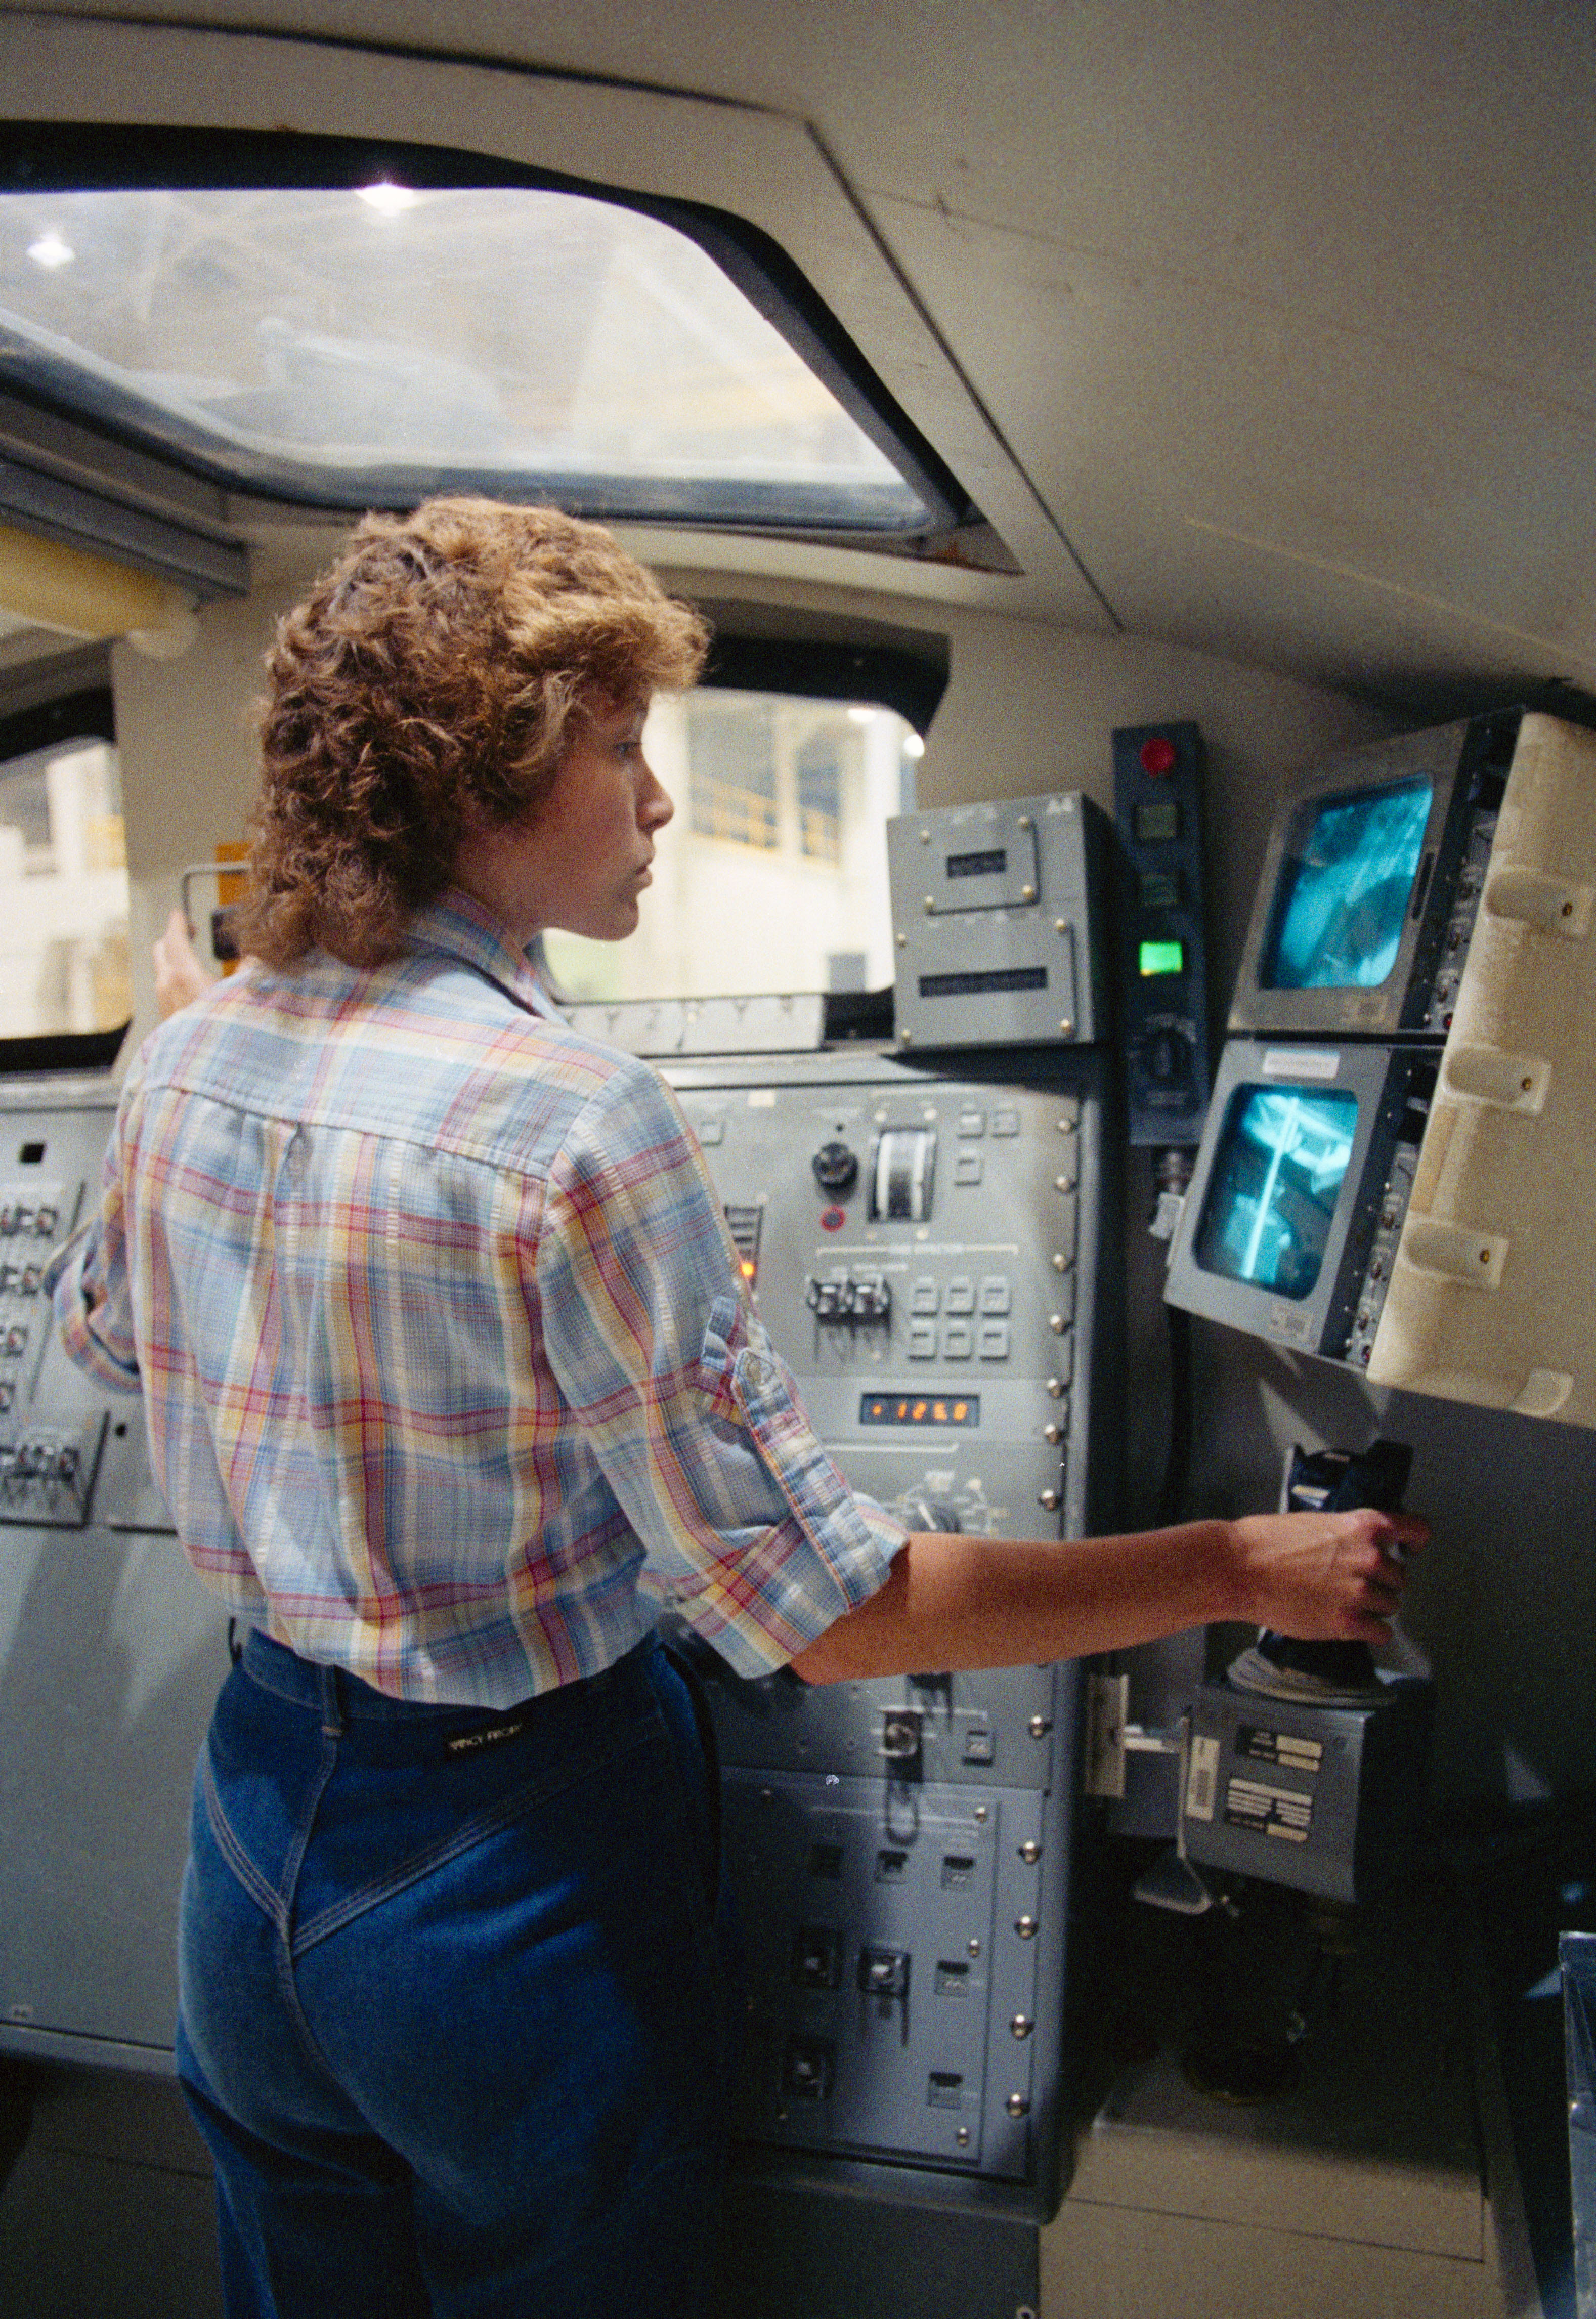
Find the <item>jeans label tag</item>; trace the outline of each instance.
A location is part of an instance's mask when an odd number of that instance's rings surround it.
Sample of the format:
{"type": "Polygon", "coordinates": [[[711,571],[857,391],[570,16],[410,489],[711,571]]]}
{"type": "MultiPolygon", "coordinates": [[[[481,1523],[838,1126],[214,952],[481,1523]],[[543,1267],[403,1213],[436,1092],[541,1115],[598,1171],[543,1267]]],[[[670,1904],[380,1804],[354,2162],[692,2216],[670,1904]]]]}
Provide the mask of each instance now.
{"type": "Polygon", "coordinates": [[[524,1721],[519,1719],[497,1724],[452,1738],[446,1742],[447,1752],[456,1754],[476,1751],[512,1738],[524,1728],[524,1721]]]}

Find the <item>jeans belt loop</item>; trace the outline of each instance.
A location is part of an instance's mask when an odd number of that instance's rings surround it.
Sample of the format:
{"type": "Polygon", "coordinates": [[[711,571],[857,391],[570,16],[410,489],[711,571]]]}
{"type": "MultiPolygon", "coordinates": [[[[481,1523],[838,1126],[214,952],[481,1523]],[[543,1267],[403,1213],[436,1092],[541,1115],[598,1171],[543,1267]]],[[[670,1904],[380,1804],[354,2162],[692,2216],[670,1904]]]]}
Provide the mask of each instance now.
{"type": "Polygon", "coordinates": [[[332,1739],[343,1737],[343,1718],[339,1700],[337,1667],[324,1664],[319,1669],[321,1701],[321,1728],[323,1736],[332,1739]]]}

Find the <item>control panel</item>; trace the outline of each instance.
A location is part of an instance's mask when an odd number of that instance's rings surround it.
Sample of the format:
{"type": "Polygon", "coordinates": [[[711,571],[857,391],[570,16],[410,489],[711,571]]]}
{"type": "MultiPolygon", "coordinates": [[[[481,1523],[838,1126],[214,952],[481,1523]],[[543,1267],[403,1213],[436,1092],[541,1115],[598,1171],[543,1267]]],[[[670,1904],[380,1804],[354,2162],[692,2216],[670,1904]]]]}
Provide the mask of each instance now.
{"type": "Polygon", "coordinates": [[[59,1340],[42,1274],[52,1252],[96,1200],[116,1095],[105,1078],[0,1082],[0,2051],[168,2069],[176,1999],[173,1926],[186,1844],[192,1765],[227,1663],[224,1611],[194,1580],[149,1474],[142,1401],[111,1392],[70,1365],[59,1340]]]}
{"type": "MultiPolygon", "coordinates": [[[[723,1758],[726,1853],[750,1957],[752,2008],[737,2126],[745,2138],[815,2161],[933,2168],[984,2178],[985,2194],[1040,2212],[1056,2161],[1077,1698],[1074,1667],[1037,1666],[807,1687],[790,1674],[744,1683],[699,1653],[723,1758]]],[[[1114,1459],[1101,1419],[1114,1406],[1111,1152],[1103,1055],[1089,1050],[1004,1055],[1001,1078],[950,1076],[876,1050],[665,1065],[722,1196],[746,1278],[819,1432],[847,1479],[916,1529],[1065,1542],[1104,1525],[1113,1511],[1114,1459]]]]}
{"type": "Polygon", "coordinates": [[[1117,942],[1120,972],[1121,1035],[1125,1057],[1128,1138],[1133,1145],[1194,1146],[1200,1137],[1210,1089],[1204,915],[1200,732],[1195,723],[1181,721],[1155,726],[1117,728],[1113,735],[1118,873],[1117,942]]]}

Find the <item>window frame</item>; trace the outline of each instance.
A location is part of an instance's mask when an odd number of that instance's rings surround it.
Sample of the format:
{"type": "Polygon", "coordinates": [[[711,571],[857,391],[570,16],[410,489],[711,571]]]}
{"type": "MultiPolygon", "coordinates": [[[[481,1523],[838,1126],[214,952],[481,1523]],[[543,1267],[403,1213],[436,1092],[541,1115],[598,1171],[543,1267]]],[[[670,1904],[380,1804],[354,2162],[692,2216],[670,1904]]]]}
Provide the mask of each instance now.
{"type": "Polygon", "coordinates": [[[413,469],[383,487],[381,470],[364,470],[357,487],[308,469],[290,481],[242,471],[188,440],[179,427],[152,430],[146,403],[111,393],[111,410],[86,411],[72,395],[65,363],[53,390],[30,379],[7,382],[8,392],[132,451],[155,456],[185,474],[268,504],[355,514],[374,507],[403,510],[435,490],[491,488],[499,496],[553,500],[571,512],[613,523],[652,524],[825,541],[922,555],[940,554],[964,532],[986,533],[985,519],[786,252],[759,227],[709,204],[657,196],[444,146],[278,131],[203,131],[64,122],[10,122],[0,167],[0,193],[37,194],[125,190],[356,189],[385,177],[421,190],[515,188],[573,194],[626,208],[672,228],[696,243],[773,327],[923,503],[925,520],[909,526],[839,521],[834,510],[797,519],[773,504],[783,487],[728,479],[715,507],[697,509],[668,478],[622,501],[610,478],[572,475],[475,478],[464,465],[436,481],[413,469]]]}

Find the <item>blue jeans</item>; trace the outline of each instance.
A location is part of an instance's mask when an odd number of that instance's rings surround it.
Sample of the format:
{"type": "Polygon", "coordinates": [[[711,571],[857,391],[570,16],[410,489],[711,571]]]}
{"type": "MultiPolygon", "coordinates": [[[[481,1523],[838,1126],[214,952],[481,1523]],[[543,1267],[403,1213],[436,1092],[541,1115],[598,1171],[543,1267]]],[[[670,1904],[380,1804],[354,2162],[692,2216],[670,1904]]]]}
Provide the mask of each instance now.
{"type": "Polygon", "coordinates": [[[180,1933],[179,2078],[216,2164],[229,2319],[683,2319],[699,2306],[723,2170],[731,2003],[717,1902],[716,1799],[688,1692],[652,1640],[599,1677],[555,1691],[507,1713],[410,1706],[252,1634],[221,1692],[199,1769],[180,1933]]]}

